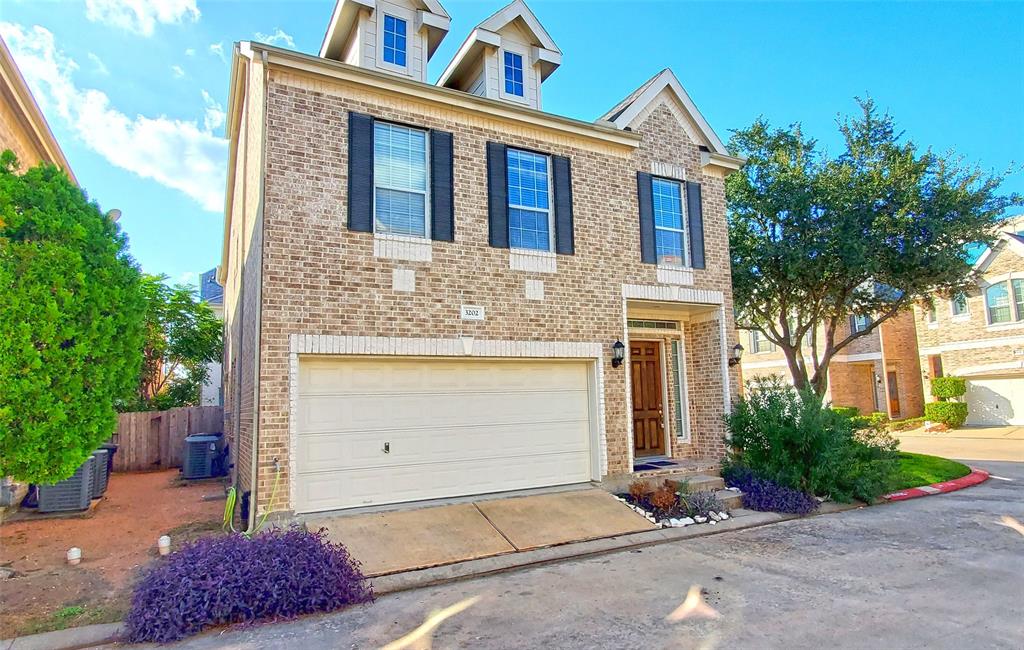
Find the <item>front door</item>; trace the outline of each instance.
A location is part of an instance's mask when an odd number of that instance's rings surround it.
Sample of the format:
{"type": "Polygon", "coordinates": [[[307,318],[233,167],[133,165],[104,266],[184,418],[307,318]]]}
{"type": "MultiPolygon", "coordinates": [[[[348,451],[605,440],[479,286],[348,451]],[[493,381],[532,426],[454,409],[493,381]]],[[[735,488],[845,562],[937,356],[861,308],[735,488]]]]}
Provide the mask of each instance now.
{"type": "Polygon", "coordinates": [[[633,341],[630,348],[630,356],[632,380],[632,400],[634,431],[634,455],[638,457],[665,454],[666,450],[664,441],[662,376],[660,343],[651,341],[633,341]]]}
{"type": "Polygon", "coordinates": [[[897,377],[897,373],[894,371],[888,371],[887,375],[889,410],[891,416],[896,416],[901,413],[897,377]]]}

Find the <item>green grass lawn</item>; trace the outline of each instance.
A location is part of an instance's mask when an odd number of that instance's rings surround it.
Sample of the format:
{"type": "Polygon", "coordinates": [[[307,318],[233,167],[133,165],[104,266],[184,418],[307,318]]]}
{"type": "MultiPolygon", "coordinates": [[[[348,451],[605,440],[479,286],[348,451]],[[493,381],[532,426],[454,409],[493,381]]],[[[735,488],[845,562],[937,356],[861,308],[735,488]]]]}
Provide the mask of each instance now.
{"type": "Polygon", "coordinates": [[[899,452],[899,468],[890,487],[890,491],[896,491],[950,480],[962,477],[970,473],[970,468],[964,464],[944,458],[928,455],[903,452],[899,452]]]}

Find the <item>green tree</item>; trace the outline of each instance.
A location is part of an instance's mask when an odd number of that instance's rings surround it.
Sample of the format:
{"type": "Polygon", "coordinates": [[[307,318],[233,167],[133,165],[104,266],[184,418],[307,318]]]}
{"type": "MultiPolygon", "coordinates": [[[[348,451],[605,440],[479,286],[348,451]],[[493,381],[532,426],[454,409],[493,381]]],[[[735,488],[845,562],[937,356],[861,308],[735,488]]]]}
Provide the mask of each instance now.
{"type": "Polygon", "coordinates": [[[777,130],[760,118],[751,127],[736,132],[729,142],[734,153],[748,157],[746,167],[726,180],[734,298],[739,328],[759,330],[784,353],[796,388],[812,387],[820,396],[826,391],[829,364],[839,351],[918,301],[930,304],[932,294],[951,295],[967,286],[973,274],[964,247],[972,242],[990,244],[1004,209],[1021,203],[1019,195],[1002,196],[997,192],[1006,174],[994,175],[964,164],[957,157],[924,151],[898,133],[891,115],[879,113],[872,101],[859,100],[860,116],[838,120],[845,149],[834,159],[818,149],[815,140],[805,137],[799,125],[777,130]],[[861,331],[847,334],[841,326],[854,315],[870,316],[870,324],[861,331]],[[801,342],[810,348],[810,368],[801,352],[801,342]]]}
{"type": "Polygon", "coordinates": [[[125,410],[159,410],[173,407],[195,405],[199,402],[201,386],[208,380],[208,364],[222,358],[222,325],[209,306],[198,298],[194,289],[185,285],[168,286],[166,276],[145,275],[142,280],[142,291],[145,298],[146,309],[143,366],[135,401],[123,406],[125,410]]]}
{"type": "Polygon", "coordinates": [[[117,417],[114,403],[130,396],[137,382],[142,350],[143,306],[139,271],[126,251],[126,239],[117,226],[57,167],[42,164],[18,176],[15,155],[7,150],[0,157],[0,476],[9,475],[20,481],[51,483],[70,476],[95,448],[115,432],[117,417]]]}

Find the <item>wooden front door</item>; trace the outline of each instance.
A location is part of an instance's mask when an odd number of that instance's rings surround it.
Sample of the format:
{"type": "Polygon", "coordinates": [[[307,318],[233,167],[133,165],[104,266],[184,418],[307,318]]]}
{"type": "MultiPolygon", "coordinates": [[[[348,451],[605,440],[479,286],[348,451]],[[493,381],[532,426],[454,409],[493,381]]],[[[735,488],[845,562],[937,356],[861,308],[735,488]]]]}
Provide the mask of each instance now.
{"type": "Polygon", "coordinates": [[[630,355],[632,382],[632,400],[634,431],[634,456],[662,455],[666,453],[663,420],[663,401],[661,355],[659,343],[650,341],[635,341],[630,344],[630,355]]]}
{"type": "Polygon", "coordinates": [[[898,387],[897,374],[895,371],[888,371],[887,376],[888,391],[889,411],[891,416],[896,416],[901,413],[898,387]]]}

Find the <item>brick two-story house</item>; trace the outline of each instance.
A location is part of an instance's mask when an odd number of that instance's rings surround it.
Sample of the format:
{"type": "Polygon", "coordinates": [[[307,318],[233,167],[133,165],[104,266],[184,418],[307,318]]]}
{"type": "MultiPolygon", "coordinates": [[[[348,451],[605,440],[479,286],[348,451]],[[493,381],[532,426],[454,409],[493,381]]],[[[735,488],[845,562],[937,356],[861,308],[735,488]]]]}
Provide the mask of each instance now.
{"type": "MultiPolygon", "coordinates": [[[[919,416],[923,411],[923,398],[914,317],[912,311],[905,311],[883,322],[872,331],[850,343],[833,358],[829,366],[826,399],[836,406],[856,407],[861,413],[884,412],[893,420],[919,416]]],[[[745,349],[741,364],[743,381],[777,374],[787,381],[792,381],[784,354],[758,331],[748,331],[740,333],[745,349]]],[[[853,317],[835,332],[838,341],[854,331],[866,328],[870,322],[869,317],[853,317]]],[[[803,351],[808,368],[812,367],[810,345],[805,345],[803,351]]],[[[824,340],[824,330],[820,330],[818,341],[824,340]]]]}
{"type": "Polygon", "coordinates": [[[594,481],[631,472],[636,461],[721,457],[725,415],[736,392],[739,372],[728,363],[735,344],[723,179],[743,163],[730,155],[670,70],[660,72],[593,123],[544,112],[542,87],[564,55],[530,9],[517,0],[473,28],[435,85],[426,81],[426,64],[449,29],[450,17],[436,0],[340,0],[335,7],[319,57],[243,41],[234,48],[229,116],[230,162],[222,272],[226,321],[225,383],[226,428],[235,448],[235,473],[241,490],[254,492],[252,513],[269,509],[302,513],[594,481]]]}
{"type": "Polygon", "coordinates": [[[916,311],[920,359],[926,393],[930,395],[930,378],[946,375],[963,376],[967,381],[968,425],[1024,425],[1024,215],[1009,221],[993,247],[987,249],[975,263],[976,284],[964,294],[953,297],[935,297],[933,307],[917,306],[916,311]]]}

